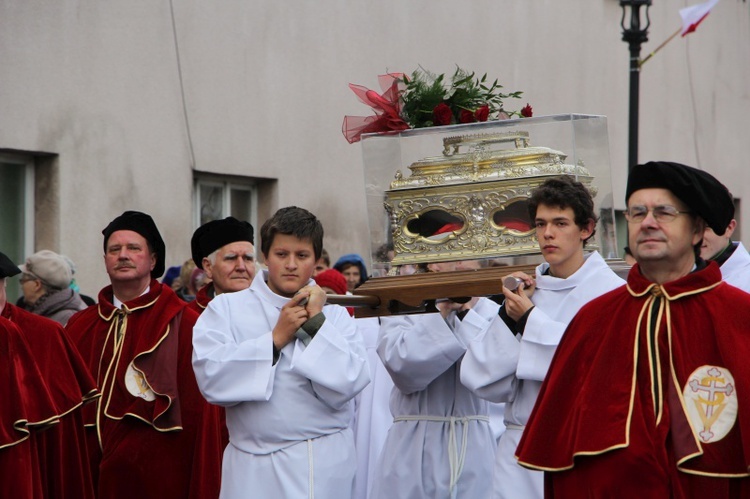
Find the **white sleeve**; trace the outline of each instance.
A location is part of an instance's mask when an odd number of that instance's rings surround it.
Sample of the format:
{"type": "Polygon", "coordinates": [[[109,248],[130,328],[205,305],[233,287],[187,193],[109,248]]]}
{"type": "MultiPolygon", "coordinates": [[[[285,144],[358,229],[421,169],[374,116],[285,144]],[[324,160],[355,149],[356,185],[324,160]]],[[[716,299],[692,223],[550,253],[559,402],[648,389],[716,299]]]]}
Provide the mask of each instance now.
{"type": "Polygon", "coordinates": [[[567,327],[567,323],[554,321],[537,306],[530,313],[526,323],[521,341],[516,377],[524,379],[543,381],[546,375],[557,347],[567,327]]]}
{"type": "Polygon", "coordinates": [[[355,321],[343,307],[325,306],[324,311],[326,320],[306,347],[301,340],[295,340],[294,350],[291,361],[291,370],[311,380],[314,391],[319,399],[335,409],[339,408],[357,395],[370,381],[370,372],[364,340],[357,330],[355,321]]]}
{"type": "Polygon", "coordinates": [[[483,335],[497,315],[499,307],[497,303],[485,298],[480,298],[473,308],[469,309],[462,321],[458,321],[455,332],[457,336],[466,347],[473,341],[483,335]]]}
{"type": "Polygon", "coordinates": [[[439,313],[382,317],[378,340],[377,352],[391,376],[395,385],[405,394],[421,391],[456,362],[464,353],[466,349],[439,313]]]}
{"type": "MultiPolygon", "coordinates": [[[[232,331],[230,312],[226,301],[217,297],[211,301],[199,318],[193,330],[193,349],[192,362],[199,388],[206,400],[216,405],[231,406],[246,401],[256,401],[267,400],[271,397],[274,377],[272,332],[270,330],[245,341],[237,342],[232,331]]],[[[243,324],[243,327],[252,327],[256,324],[243,324]]],[[[255,323],[260,327],[261,321],[255,323]]]]}
{"type": "Polygon", "coordinates": [[[460,379],[462,384],[478,396],[492,402],[507,402],[512,401],[516,383],[516,369],[519,357],[520,349],[519,341],[500,317],[496,313],[485,333],[469,343],[468,349],[461,363],[460,379]]]}

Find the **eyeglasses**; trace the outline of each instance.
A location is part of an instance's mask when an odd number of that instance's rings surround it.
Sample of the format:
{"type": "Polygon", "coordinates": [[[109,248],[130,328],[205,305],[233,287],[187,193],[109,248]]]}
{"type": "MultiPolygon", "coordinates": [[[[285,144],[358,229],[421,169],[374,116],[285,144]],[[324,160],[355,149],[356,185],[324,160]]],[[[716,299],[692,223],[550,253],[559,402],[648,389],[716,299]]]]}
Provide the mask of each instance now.
{"type": "Polygon", "coordinates": [[[37,280],[39,278],[31,274],[25,273],[20,277],[19,282],[22,284],[28,282],[37,280]]]}
{"type": "Polygon", "coordinates": [[[679,215],[692,213],[689,211],[679,211],[674,206],[668,205],[662,205],[656,206],[650,209],[642,205],[636,205],[626,209],[625,216],[629,223],[641,223],[647,216],[650,211],[653,215],[653,218],[659,223],[669,223],[674,221],[679,215]]]}

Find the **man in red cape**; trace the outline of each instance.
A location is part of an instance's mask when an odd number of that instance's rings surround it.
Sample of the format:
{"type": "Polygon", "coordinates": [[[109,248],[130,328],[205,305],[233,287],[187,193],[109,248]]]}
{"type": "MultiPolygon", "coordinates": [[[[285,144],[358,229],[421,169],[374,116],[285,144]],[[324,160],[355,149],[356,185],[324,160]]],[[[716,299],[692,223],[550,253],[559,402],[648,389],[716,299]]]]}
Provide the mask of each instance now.
{"type": "Polygon", "coordinates": [[[164,272],[165,246],[150,215],[128,210],[104,228],[104,261],[111,285],[99,292],[98,303],[74,316],[66,327],[99,385],[103,397],[85,413],[92,469],[99,497],[148,499],[181,498],[216,498],[219,492],[222,440],[219,408],[208,404],[200,394],[191,365],[193,326],[198,316],[167,286],[155,280],[164,272]]]}
{"type": "Polygon", "coordinates": [[[545,497],[564,498],[719,498],[750,497],[750,304],[750,295],[723,282],[719,266],[698,258],[705,225],[722,234],[729,222],[729,207],[722,203],[725,187],[705,172],[676,163],[652,162],[632,168],[626,192],[629,245],[637,261],[628,276],[627,285],[595,299],[580,310],[563,336],[516,454],[521,465],[545,471],[545,497]]]}
{"type": "Polygon", "coordinates": [[[45,384],[33,355],[17,326],[4,318],[0,317],[0,394],[2,398],[2,406],[0,410],[0,497],[27,498],[46,497],[45,479],[38,457],[36,446],[31,436],[58,423],[58,412],[49,390],[45,384]]]}
{"type": "MultiPolygon", "coordinates": [[[[39,497],[85,499],[94,497],[94,490],[89,470],[81,406],[95,399],[98,395],[95,383],[83,360],[59,323],[44,317],[30,313],[7,302],[5,279],[22,272],[5,254],[0,254],[0,316],[15,325],[26,343],[29,352],[37,365],[21,378],[24,392],[41,406],[48,396],[53,407],[54,419],[48,429],[41,432],[33,431],[28,435],[29,439],[18,447],[27,446],[35,455],[35,465],[38,469],[38,494],[13,494],[6,497],[39,497]],[[34,388],[35,383],[43,384],[47,390],[34,388]],[[37,368],[39,380],[33,380],[37,368]]],[[[27,480],[34,480],[35,473],[13,473],[7,478],[11,483],[23,477],[27,480]]],[[[15,403],[3,396],[2,405],[8,407],[15,403]]],[[[4,471],[11,469],[7,463],[0,465],[4,471]]]]}

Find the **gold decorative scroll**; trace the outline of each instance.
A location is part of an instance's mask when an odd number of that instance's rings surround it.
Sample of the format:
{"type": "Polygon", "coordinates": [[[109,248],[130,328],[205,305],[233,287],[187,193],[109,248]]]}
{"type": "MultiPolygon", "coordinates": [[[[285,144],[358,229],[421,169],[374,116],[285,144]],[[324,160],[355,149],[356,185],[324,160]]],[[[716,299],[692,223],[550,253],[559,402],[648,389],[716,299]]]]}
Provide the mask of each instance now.
{"type": "Polygon", "coordinates": [[[394,250],[393,266],[446,261],[532,254],[539,252],[532,220],[529,216],[527,204],[532,190],[550,177],[574,175],[591,189],[592,177],[583,164],[573,165],[564,163],[566,154],[549,148],[529,146],[529,132],[516,131],[505,133],[469,135],[443,138],[443,155],[424,158],[409,165],[412,174],[406,179],[399,170],[385,194],[384,207],[387,213],[394,250]],[[504,144],[512,144],[511,148],[496,148],[504,144]]]}

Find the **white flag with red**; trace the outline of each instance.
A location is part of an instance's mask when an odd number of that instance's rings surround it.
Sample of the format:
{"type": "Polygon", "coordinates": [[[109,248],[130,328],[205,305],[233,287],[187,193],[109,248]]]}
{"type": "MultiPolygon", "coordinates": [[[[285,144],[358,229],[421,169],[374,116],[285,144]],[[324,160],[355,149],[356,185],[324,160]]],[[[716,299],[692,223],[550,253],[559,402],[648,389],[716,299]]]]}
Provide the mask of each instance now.
{"type": "Polygon", "coordinates": [[[680,15],[682,19],[682,25],[681,36],[685,36],[690,33],[696,30],[697,26],[703,21],[713,7],[717,4],[719,0],[709,0],[703,3],[683,8],[679,10],[680,15]]]}

